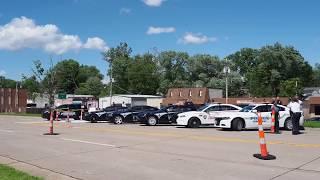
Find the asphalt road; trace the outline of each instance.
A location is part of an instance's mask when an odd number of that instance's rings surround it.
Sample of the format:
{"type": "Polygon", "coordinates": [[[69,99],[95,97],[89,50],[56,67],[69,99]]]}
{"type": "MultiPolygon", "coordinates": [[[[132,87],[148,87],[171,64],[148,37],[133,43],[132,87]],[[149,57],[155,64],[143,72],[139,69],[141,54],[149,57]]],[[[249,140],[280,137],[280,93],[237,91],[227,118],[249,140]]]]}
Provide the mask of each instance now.
{"type": "Polygon", "coordinates": [[[194,129],[172,126],[163,126],[149,127],[136,124],[115,125],[107,123],[92,124],[88,123],[75,123],[55,122],[55,132],[61,134],[56,136],[44,136],[43,133],[48,132],[49,123],[39,118],[8,116],[0,116],[0,162],[29,172],[34,175],[40,175],[48,179],[54,179],[119,180],[135,179],[140,180],[161,180],[165,179],[186,180],[238,179],[320,179],[320,130],[312,129],[306,129],[305,134],[292,137],[291,132],[283,131],[281,135],[265,134],[269,153],[277,157],[276,160],[268,161],[258,160],[252,155],[259,152],[258,131],[245,131],[241,132],[225,131],[210,127],[194,129]]]}

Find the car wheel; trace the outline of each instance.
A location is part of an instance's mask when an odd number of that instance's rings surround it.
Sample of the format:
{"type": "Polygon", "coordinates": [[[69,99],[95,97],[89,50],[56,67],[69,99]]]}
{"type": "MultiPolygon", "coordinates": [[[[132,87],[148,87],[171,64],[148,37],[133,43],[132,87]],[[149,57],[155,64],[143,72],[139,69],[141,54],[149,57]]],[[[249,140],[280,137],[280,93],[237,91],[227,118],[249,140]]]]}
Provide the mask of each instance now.
{"type": "Polygon", "coordinates": [[[244,121],[241,119],[234,119],[232,122],[232,129],[236,131],[241,131],[244,127],[244,121]]]}
{"type": "Polygon", "coordinates": [[[285,120],[284,127],[286,130],[292,130],[293,127],[291,118],[288,118],[285,120]]]}
{"type": "Polygon", "coordinates": [[[147,125],[151,126],[155,126],[157,123],[157,118],[153,116],[149,116],[147,121],[147,125]]]}
{"type": "Polygon", "coordinates": [[[74,115],[73,118],[75,120],[80,120],[80,117],[76,115],[74,115]]]}
{"type": "Polygon", "coordinates": [[[188,123],[190,128],[198,128],[201,124],[200,120],[196,118],[192,118],[188,121],[190,122],[188,123]]]}
{"type": "Polygon", "coordinates": [[[116,116],[114,119],[114,124],[122,124],[123,122],[123,118],[120,116],[116,116]]]}
{"type": "Polygon", "coordinates": [[[96,116],[92,116],[90,120],[91,123],[96,123],[98,119],[97,118],[96,116]]]}

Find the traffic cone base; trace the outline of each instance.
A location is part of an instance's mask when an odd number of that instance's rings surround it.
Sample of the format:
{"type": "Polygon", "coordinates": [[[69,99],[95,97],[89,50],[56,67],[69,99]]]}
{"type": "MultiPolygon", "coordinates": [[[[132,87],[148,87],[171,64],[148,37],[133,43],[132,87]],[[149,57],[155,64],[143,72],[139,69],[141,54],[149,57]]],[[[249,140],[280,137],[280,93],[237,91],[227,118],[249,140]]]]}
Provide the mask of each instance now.
{"type": "Polygon", "coordinates": [[[42,135],[59,135],[59,133],[45,133],[42,135]]]}
{"type": "Polygon", "coordinates": [[[263,160],[275,160],[276,158],[276,156],[268,154],[267,156],[263,156],[260,154],[254,154],[253,156],[256,158],[263,160]]]}

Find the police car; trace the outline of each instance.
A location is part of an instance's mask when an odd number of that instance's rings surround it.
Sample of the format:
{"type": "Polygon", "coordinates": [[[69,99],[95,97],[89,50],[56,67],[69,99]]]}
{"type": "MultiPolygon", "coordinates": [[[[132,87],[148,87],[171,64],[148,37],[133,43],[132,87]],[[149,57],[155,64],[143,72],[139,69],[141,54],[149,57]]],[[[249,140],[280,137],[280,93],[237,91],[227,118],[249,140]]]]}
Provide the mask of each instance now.
{"type": "MultiPolygon", "coordinates": [[[[245,129],[258,129],[258,114],[257,112],[261,113],[263,121],[263,127],[267,129],[271,127],[272,118],[271,118],[272,104],[252,104],[245,107],[238,112],[226,112],[215,115],[215,126],[225,129],[232,129],[238,131],[245,129]]],[[[289,108],[278,104],[279,114],[279,127],[284,128],[288,130],[292,130],[292,121],[291,121],[289,108]]],[[[300,119],[300,126],[303,126],[304,118],[303,115],[300,119]]]]}
{"type": "Polygon", "coordinates": [[[210,105],[205,105],[201,107],[196,111],[191,111],[178,114],[177,123],[177,125],[181,125],[192,128],[196,128],[200,126],[201,125],[214,125],[214,112],[227,111],[239,111],[243,108],[234,105],[228,104],[208,104],[210,105]]]}

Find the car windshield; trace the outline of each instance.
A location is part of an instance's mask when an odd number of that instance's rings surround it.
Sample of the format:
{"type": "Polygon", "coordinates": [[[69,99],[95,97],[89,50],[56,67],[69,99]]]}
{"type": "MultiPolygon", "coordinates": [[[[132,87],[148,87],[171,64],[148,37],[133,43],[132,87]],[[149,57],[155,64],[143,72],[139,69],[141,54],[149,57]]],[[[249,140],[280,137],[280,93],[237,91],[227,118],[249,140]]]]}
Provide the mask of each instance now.
{"type": "Polygon", "coordinates": [[[208,105],[204,105],[200,107],[196,110],[198,111],[202,111],[208,107],[208,105]]]}
{"type": "Polygon", "coordinates": [[[247,106],[240,110],[240,112],[248,112],[252,110],[255,106],[251,105],[247,106]]]}

